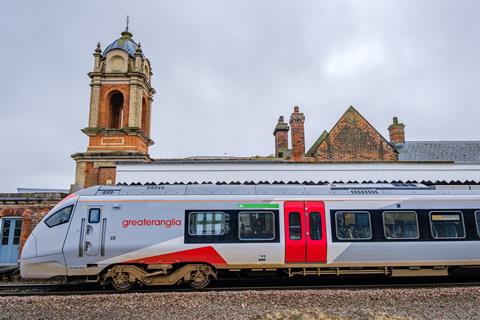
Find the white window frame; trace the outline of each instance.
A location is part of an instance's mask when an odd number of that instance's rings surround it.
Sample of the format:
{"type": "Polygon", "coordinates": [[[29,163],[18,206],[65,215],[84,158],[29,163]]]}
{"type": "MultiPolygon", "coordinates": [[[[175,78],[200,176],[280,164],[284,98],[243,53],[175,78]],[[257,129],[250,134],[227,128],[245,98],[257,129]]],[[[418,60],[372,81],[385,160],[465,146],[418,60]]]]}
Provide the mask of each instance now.
{"type": "Polygon", "coordinates": [[[383,227],[384,231],[384,235],[385,239],[390,240],[415,240],[420,238],[419,224],[418,221],[418,213],[415,211],[398,211],[392,210],[390,211],[383,211],[382,214],[383,227]],[[399,238],[397,238],[387,237],[386,233],[385,222],[385,214],[388,213],[415,213],[417,237],[399,238]]]}
{"type": "Polygon", "coordinates": [[[267,241],[274,240],[276,236],[275,229],[276,229],[275,220],[275,215],[273,211],[240,211],[238,214],[238,236],[239,240],[244,241],[267,241]],[[256,214],[254,213],[265,214],[269,214],[272,216],[273,228],[273,234],[271,238],[257,238],[253,239],[249,238],[242,238],[241,235],[240,229],[241,225],[240,218],[241,214],[256,214]]]}
{"type": "Polygon", "coordinates": [[[480,210],[476,210],[475,212],[474,210],[475,223],[477,232],[477,236],[480,237],[480,231],[477,219],[477,213],[480,213],[480,210]]]}
{"type": "Polygon", "coordinates": [[[199,236],[203,237],[212,236],[221,236],[225,235],[226,229],[226,216],[225,212],[221,211],[193,211],[188,213],[188,225],[187,230],[188,228],[188,234],[191,236],[199,236]],[[222,223],[222,229],[220,234],[195,234],[197,233],[192,234],[190,228],[190,223],[192,214],[204,214],[207,213],[221,214],[223,218],[222,223]]]}
{"type": "Polygon", "coordinates": [[[344,241],[346,240],[350,240],[354,241],[371,240],[373,237],[373,233],[371,221],[371,213],[368,211],[355,210],[349,211],[344,210],[342,211],[337,211],[336,210],[334,220],[335,218],[335,227],[336,235],[337,239],[344,241]],[[338,229],[338,225],[337,214],[339,214],[340,213],[355,213],[353,214],[360,213],[366,213],[368,214],[369,224],[370,233],[370,237],[366,238],[343,238],[339,236],[338,229]]]}
{"type": "Polygon", "coordinates": [[[450,240],[461,239],[465,239],[466,237],[466,232],[464,219],[462,211],[454,210],[434,210],[429,212],[429,216],[431,235],[434,240],[452,239],[450,240]],[[433,234],[433,228],[432,213],[460,213],[461,221],[462,223],[464,236],[462,237],[435,237],[433,234]]]}

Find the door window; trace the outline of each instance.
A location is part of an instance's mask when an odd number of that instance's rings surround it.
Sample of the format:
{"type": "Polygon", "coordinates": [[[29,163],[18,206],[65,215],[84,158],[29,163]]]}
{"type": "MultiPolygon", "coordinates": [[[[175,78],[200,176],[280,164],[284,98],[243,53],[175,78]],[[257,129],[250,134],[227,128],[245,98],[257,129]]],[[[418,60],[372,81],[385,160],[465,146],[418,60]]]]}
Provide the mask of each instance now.
{"type": "Polygon", "coordinates": [[[321,216],[319,212],[311,212],[309,215],[310,234],[310,238],[313,240],[318,240],[322,239],[321,222],[321,216]]]}
{"type": "Polygon", "coordinates": [[[10,233],[10,225],[12,221],[13,220],[8,219],[4,219],[3,221],[2,228],[2,239],[1,244],[4,245],[8,245],[10,233]]]}
{"type": "Polygon", "coordinates": [[[88,221],[90,223],[99,223],[100,221],[101,212],[100,208],[91,208],[90,210],[89,208],[89,212],[88,221]]]}
{"type": "Polygon", "coordinates": [[[15,222],[14,234],[13,241],[13,245],[19,245],[20,241],[21,231],[22,224],[22,220],[20,219],[16,219],[15,222]]]}
{"type": "Polygon", "coordinates": [[[300,212],[290,212],[289,215],[289,236],[291,240],[298,240],[302,239],[301,216],[300,218],[300,212]]]}

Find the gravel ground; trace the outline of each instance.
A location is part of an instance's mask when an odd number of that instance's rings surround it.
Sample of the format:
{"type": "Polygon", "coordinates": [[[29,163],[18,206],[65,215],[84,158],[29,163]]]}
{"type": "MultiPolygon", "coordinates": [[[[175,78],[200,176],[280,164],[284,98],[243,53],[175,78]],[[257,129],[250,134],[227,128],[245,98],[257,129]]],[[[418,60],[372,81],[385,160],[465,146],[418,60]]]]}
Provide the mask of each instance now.
{"type": "Polygon", "coordinates": [[[110,319],[126,318],[147,319],[250,319],[254,320],[269,319],[274,320],[287,319],[291,320],[314,319],[467,319],[480,319],[480,287],[466,287],[460,288],[392,289],[332,290],[292,290],[258,291],[193,292],[179,293],[135,293],[104,295],[44,296],[18,297],[0,297],[0,319],[89,319],[93,318],[110,319]]]}

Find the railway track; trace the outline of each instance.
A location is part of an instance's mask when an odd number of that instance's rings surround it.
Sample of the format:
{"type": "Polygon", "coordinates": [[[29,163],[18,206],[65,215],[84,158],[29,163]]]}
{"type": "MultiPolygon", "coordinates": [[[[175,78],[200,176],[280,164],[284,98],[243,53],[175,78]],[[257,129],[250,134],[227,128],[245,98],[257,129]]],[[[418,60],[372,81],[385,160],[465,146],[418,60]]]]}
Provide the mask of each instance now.
{"type": "Polygon", "coordinates": [[[96,285],[49,284],[22,284],[0,285],[0,297],[15,296],[34,296],[77,295],[93,295],[143,293],[169,293],[227,291],[248,291],[252,290],[256,291],[275,290],[342,290],[381,289],[400,289],[423,288],[444,288],[467,287],[480,287],[480,281],[470,281],[466,280],[458,281],[441,281],[429,279],[422,281],[415,280],[411,281],[380,282],[374,283],[359,282],[337,281],[331,281],[322,284],[316,283],[312,285],[292,283],[288,284],[284,283],[273,285],[267,281],[254,285],[244,281],[240,284],[234,282],[224,281],[218,281],[212,284],[212,286],[201,290],[196,290],[189,287],[182,286],[166,287],[143,287],[130,290],[126,292],[119,292],[113,289],[104,289],[100,286],[96,285]]]}

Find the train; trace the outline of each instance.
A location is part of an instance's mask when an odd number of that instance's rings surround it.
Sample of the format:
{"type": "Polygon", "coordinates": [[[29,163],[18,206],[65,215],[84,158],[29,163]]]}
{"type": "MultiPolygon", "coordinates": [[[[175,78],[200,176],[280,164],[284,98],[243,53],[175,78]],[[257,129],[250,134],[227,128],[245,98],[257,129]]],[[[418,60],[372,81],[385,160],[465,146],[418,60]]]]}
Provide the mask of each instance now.
{"type": "Polygon", "coordinates": [[[20,266],[21,277],[28,279],[60,278],[70,282],[109,284],[121,292],[136,285],[173,285],[185,283],[196,289],[205,288],[213,280],[223,277],[277,275],[284,277],[362,275],[394,277],[425,276],[450,276],[455,270],[480,268],[480,190],[473,187],[445,188],[410,183],[386,184],[344,184],[319,185],[287,184],[264,184],[218,185],[202,184],[180,185],[95,186],[71,194],[55,206],[36,226],[27,240],[21,253],[20,266]]]}

